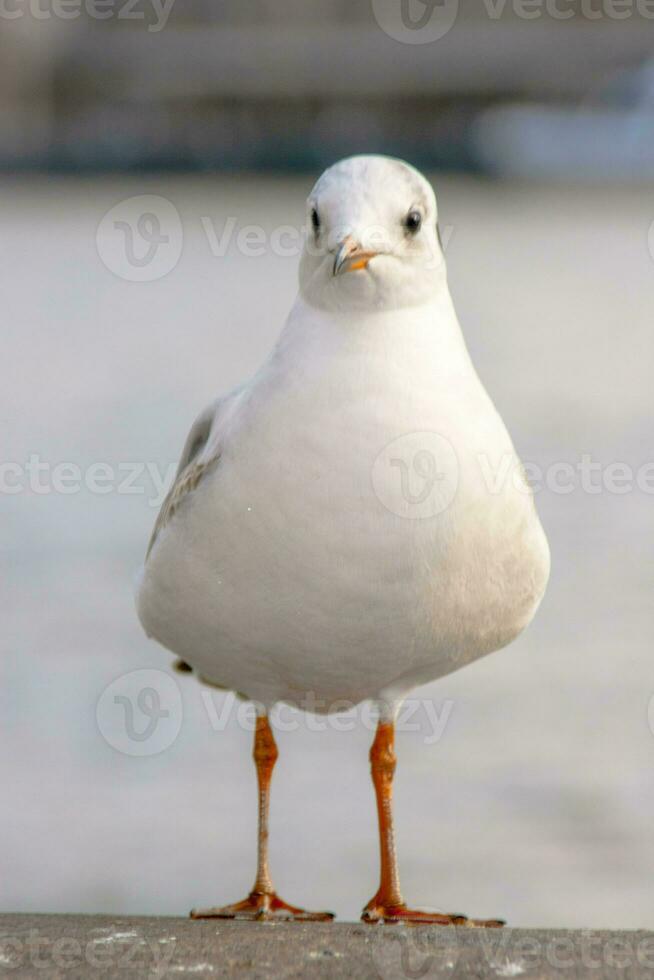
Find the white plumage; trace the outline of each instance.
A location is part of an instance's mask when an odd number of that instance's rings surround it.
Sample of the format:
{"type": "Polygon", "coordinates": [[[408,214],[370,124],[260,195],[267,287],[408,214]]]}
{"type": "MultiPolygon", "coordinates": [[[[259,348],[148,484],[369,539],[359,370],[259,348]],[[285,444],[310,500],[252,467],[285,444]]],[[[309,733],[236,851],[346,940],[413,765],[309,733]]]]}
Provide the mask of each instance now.
{"type": "Polygon", "coordinates": [[[138,613],[148,634],[186,660],[204,679],[270,706],[280,699],[324,711],[373,697],[391,717],[408,691],[509,643],[529,622],[543,594],[549,571],[549,549],[508,433],[471,365],[450,296],[437,234],[436,202],[430,186],[418,172],[402,162],[380,157],[354,157],[325,172],[309,197],[307,240],[300,268],[300,291],[274,352],[251,381],[216,402],[197,419],[186,443],[176,483],[159,517],[138,591],[138,613]],[[418,230],[407,226],[406,215],[413,210],[422,216],[418,230]]]}

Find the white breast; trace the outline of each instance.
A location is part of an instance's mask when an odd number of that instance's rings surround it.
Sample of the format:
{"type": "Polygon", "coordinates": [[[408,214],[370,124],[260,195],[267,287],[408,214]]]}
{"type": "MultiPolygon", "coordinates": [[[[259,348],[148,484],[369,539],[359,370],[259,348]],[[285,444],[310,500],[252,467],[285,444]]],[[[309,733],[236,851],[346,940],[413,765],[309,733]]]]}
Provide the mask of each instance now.
{"type": "Polygon", "coordinates": [[[212,681],[268,704],[280,699],[302,703],[308,693],[323,711],[340,699],[353,702],[385,692],[401,694],[506,644],[529,622],[544,590],[549,566],[547,545],[530,496],[523,485],[510,438],[471,366],[447,296],[437,306],[349,319],[320,314],[298,302],[274,356],[239,398],[220,436],[221,462],[189,496],[159,538],[145,567],[138,608],[147,631],[212,681]],[[491,478],[497,473],[509,475],[495,487],[491,478]]]}

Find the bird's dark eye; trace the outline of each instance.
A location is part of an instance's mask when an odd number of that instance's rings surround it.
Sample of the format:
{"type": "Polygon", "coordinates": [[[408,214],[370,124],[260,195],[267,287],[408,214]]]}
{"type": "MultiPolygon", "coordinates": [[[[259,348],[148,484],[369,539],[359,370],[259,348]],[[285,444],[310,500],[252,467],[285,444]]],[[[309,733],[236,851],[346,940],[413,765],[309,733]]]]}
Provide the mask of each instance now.
{"type": "Polygon", "coordinates": [[[312,208],[310,213],[311,223],[313,228],[315,232],[318,232],[320,228],[320,219],[316,208],[312,208]]]}
{"type": "Polygon", "coordinates": [[[417,209],[413,209],[408,212],[404,222],[405,227],[410,234],[415,234],[420,229],[422,222],[422,214],[417,209]]]}

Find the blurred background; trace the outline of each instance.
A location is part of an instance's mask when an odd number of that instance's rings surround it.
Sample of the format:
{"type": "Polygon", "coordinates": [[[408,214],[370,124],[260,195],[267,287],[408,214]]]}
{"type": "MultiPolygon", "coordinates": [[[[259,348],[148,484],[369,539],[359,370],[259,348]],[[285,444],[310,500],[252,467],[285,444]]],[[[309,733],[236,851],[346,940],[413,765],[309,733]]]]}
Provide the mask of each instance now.
{"type": "MultiPolygon", "coordinates": [[[[437,190],[451,289],[475,363],[531,472],[553,555],[552,583],[533,625],[512,647],[418,692],[445,720],[437,739],[424,709],[398,738],[397,823],[404,892],[410,901],[531,926],[653,926],[654,709],[652,392],[654,271],[654,7],[646,0],[341,0],[337,2],[245,0],[3,0],[0,15],[0,241],[2,292],[0,423],[3,783],[0,818],[3,859],[0,899],[4,910],[184,914],[192,907],[242,898],[254,875],[256,807],[250,733],[229,698],[170,671],[171,656],[144,637],[133,610],[133,584],[162,495],[190,424],[201,407],[254,372],[275,340],[294,297],[304,200],[320,170],[340,156],[365,151],[399,154],[427,171],[437,190]],[[133,729],[143,736],[153,718],[138,697],[145,679],[170,714],[154,739],[129,737],[127,712],[114,696],[131,699],[133,729]]],[[[281,731],[272,810],[272,868],[284,898],[354,919],[377,886],[377,838],[367,755],[371,734],[358,717],[347,731],[318,731],[297,714],[292,731],[281,731]]]]}
{"type": "Polygon", "coordinates": [[[388,152],[411,158],[419,166],[499,173],[630,177],[651,175],[654,166],[652,33],[654,10],[651,0],[336,0],[290,0],[282,5],[264,0],[4,0],[0,17],[0,166],[88,173],[133,170],[313,170],[357,149],[388,152]]]}

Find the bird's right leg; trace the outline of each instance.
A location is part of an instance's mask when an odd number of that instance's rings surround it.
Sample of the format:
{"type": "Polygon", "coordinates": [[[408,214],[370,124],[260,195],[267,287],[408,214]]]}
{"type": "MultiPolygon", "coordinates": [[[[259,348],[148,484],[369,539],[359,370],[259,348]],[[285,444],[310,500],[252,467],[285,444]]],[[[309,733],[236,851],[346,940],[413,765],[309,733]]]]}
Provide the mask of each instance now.
{"type": "Polygon", "coordinates": [[[278,757],[278,751],[270,724],[266,715],[258,715],[256,721],[253,756],[256,766],[259,794],[258,844],[256,877],[252,890],[244,900],[228,906],[191,910],[191,918],[214,918],[245,919],[265,921],[275,920],[330,921],[334,916],[329,912],[312,912],[289,905],[276,895],[272,884],[268,861],[268,823],[270,788],[273,768],[278,757]]]}
{"type": "Polygon", "coordinates": [[[407,907],[401,893],[393,824],[392,792],[396,761],[394,746],[394,721],[381,717],[370,753],[372,779],[375,791],[378,815],[381,867],[379,888],[363,910],[362,921],[369,923],[394,923],[403,922],[415,925],[472,926],[495,928],[504,925],[503,920],[472,920],[463,915],[444,913],[407,907]]]}

